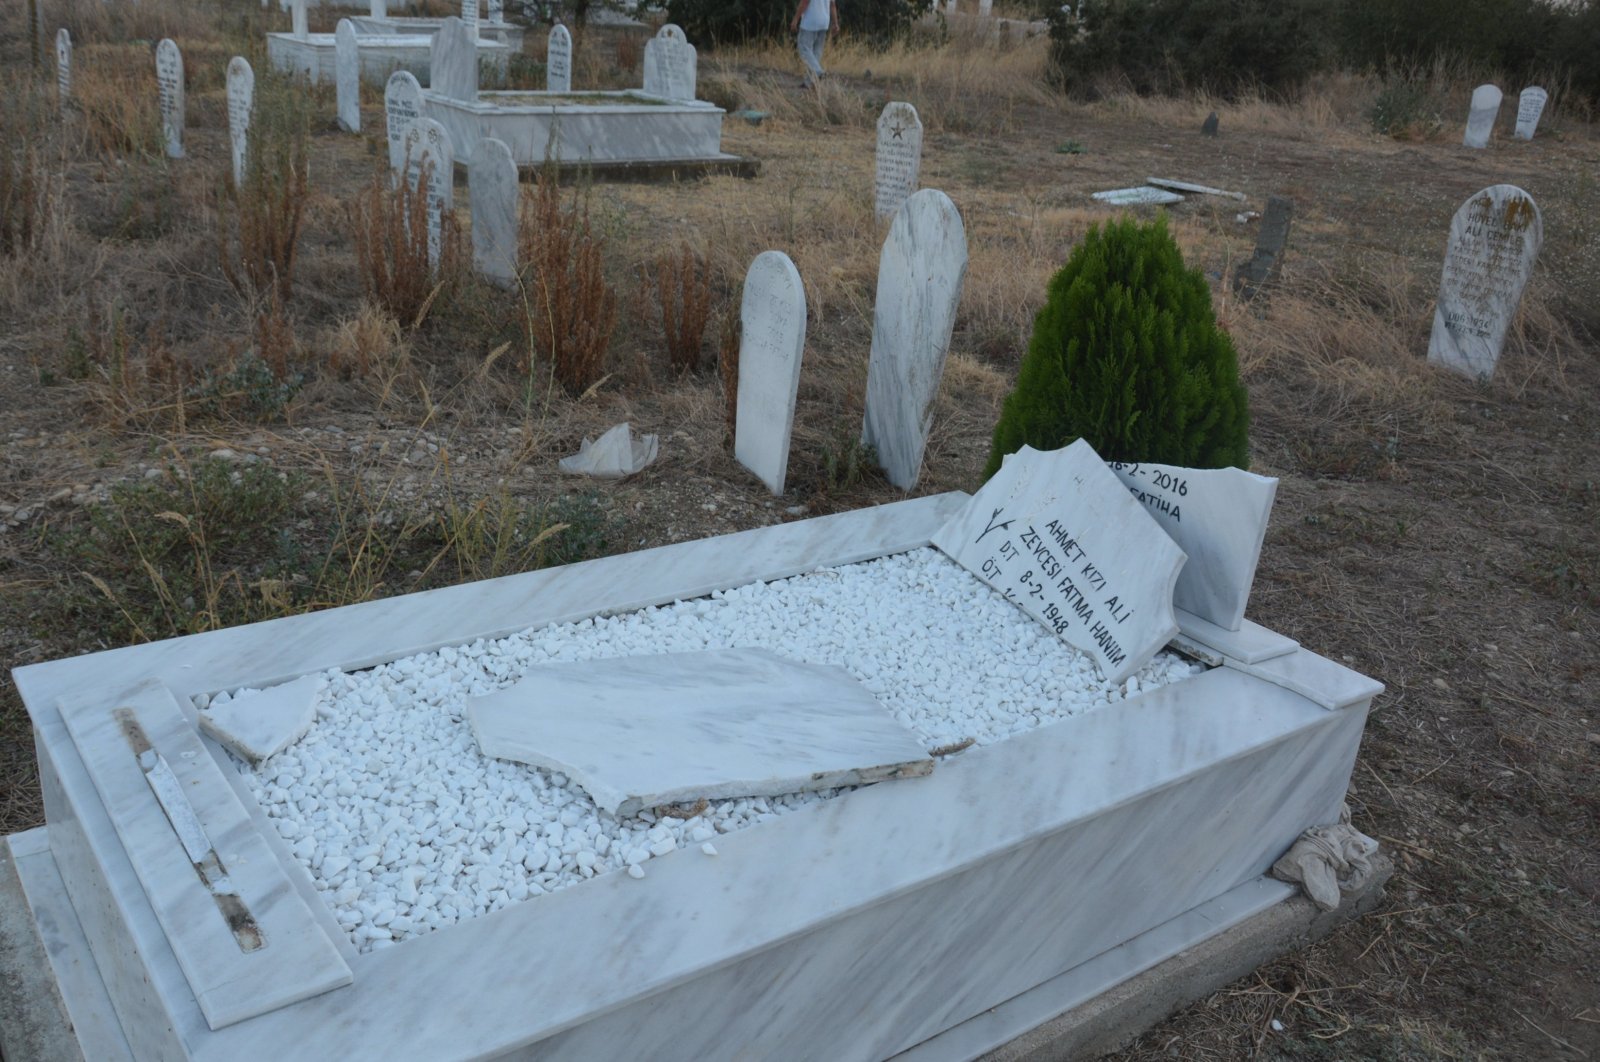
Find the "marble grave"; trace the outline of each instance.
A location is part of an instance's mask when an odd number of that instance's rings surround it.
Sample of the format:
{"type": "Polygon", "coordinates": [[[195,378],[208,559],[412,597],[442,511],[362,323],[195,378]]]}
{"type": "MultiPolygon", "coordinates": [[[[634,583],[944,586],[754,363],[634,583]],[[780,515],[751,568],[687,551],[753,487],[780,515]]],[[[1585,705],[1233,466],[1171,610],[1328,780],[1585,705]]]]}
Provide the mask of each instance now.
{"type": "MultiPolygon", "coordinates": [[[[338,83],[338,44],[336,34],[307,32],[306,0],[290,0],[293,17],[290,33],[275,32],[267,34],[268,60],[276,70],[305,76],[316,83],[338,83]]],[[[363,33],[360,27],[362,19],[353,17],[351,21],[356,30],[355,40],[361,79],[375,85],[384,85],[393,73],[403,70],[411,73],[421,82],[428,82],[433,75],[430,66],[434,34],[363,33]]],[[[485,38],[474,40],[479,63],[503,74],[509,62],[510,49],[504,44],[485,38]]]]}
{"type": "Polygon", "coordinates": [[[877,121],[874,193],[874,211],[879,222],[893,217],[905,200],[918,189],[923,135],[922,124],[914,106],[909,103],[892,101],[885,106],[877,121]]]}
{"type": "Polygon", "coordinates": [[[1452,219],[1428,350],[1428,361],[1460,374],[1481,379],[1492,378],[1508,330],[1542,244],[1542,216],[1532,197],[1516,186],[1500,183],[1473,195],[1458,210],[1452,219]]]}
{"type": "Polygon", "coordinates": [[[165,153],[168,158],[180,159],[185,157],[183,141],[186,107],[184,67],[181,51],[172,39],[162,39],[157,46],[155,54],[161,122],[165,153]]]}
{"type": "Polygon", "coordinates": [[[230,156],[235,187],[241,186],[245,179],[248,160],[249,129],[253,118],[255,79],[253,69],[247,60],[235,55],[228,63],[226,78],[226,92],[230,156]]]}
{"type": "Polygon", "coordinates": [[[510,288],[517,284],[518,214],[520,191],[517,166],[509,148],[501,141],[489,137],[481,143],[469,170],[469,190],[472,226],[471,231],[475,269],[498,286],[510,288]]]}
{"type": "Polygon", "coordinates": [[[743,285],[734,453],[737,461],[756,474],[774,495],[784,492],[807,320],[806,296],[801,278],[790,257],[779,251],[766,251],[754,258],[743,285]]]}
{"type": "Polygon", "coordinates": [[[572,91],[572,41],[570,33],[564,25],[558,23],[551,29],[547,42],[546,74],[547,80],[546,91],[553,93],[567,93],[572,91]]]}
{"type": "Polygon", "coordinates": [[[697,93],[697,51],[683,36],[681,30],[668,23],[658,35],[646,42],[643,58],[643,93],[672,100],[693,101],[697,93]]]}
{"type": "Polygon", "coordinates": [[[1519,96],[1517,116],[1514,137],[1524,140],[1532,140],[1534,136],[1548,99],[1548,93],[1542,87],[1530,86],[1523,89],[1519,96]]]}
{"type": "Polygon", "coordinates": [[[1501,90],[1493,84],[1484,84],[1475,89],[1471,98],[1468,120],[1463,141],[1464,146],[1477,149],[1486,148],[1493,133],[1503,96],[1501,90]]]}

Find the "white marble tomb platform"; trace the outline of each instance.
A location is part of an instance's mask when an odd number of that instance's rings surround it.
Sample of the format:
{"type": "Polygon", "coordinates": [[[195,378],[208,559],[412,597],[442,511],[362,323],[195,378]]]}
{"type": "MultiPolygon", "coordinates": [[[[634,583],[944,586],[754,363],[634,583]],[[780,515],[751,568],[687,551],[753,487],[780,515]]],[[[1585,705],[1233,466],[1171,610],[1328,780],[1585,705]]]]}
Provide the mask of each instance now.
{"type": "Polygon", "coordinates": [[[483,754],[569,774],[612,816],[631,816],[644,808],[728,797],[772,796],[927,775],[935,766],[914,732],[894,718],[858,680],[839,667],[794,661],[762,648],[742,648],[561,663],[532,669],[510,688],[467,700],[465,712],[483,754]]]}
{"type": "MultiPolygon", "coordinates": [[[[358,29],[357,46],[362,81],[382,87],[394,72],[404,70],[411,73],[424,85],[430,84],[432,35],[361,34],[358,29]]],[[[313,33],[299,39],[291,33],[267,33],[268,57],[273,67],[281,72],[306,75],[315,83],[336,83],[336,43],[334,33],[313,33]]],[[[502,75],[508,67],[510,49],[504,44],[483,37],[477,44],[479,60],[502,75]]]]}
{"type": "MultiPolygon", "coordinates": [[[[391,16],[351,15],[350,19],[359,34],[370,35],[431,36],[441,28],[444,20],[439,18],[391,16]]],[[[525,27],[516,24],[479,19],[477,23],[479,38],[504,45],[514,53],[521,53],[525,27]]]]}
{"type": "Polygon", "coordinates": [[[1045,1015],[1105,989],[1281,900],[1289,891],[1262,877],[1304,828],[1336,819],[1371,701],[1382,685],[1249,623],[1232,633],[1179,612],[1180,639],[1221,665],[1191,678],[946,759],[930,776],[861,788],[718,839],[718,859],[678,851],[654,860],[644,881],[614,873],[379,951],[356,955],[239,776],[196,726],[191,698],[226,689],[263,688],[330,668],[357,669],[449,645],[658,604],[925,546],[967,499],[951,493],[344,608],[19,668],[12,672],[35,728],[48,827],[8,839],[77,1037],[99,1059],[528,1059],[798,1057],[825,1059],[967,1059],[1023,1033],[1045,1015]],[[239,902],[259,917],[269,945],[247,953],[238,948],[199,876],[175,872],[186,857],[154,796],[142,791],[114,711],[124,707],[183,780],[218,857],[240,871],[239,902]],[[203,1009],[198,997],[221,992],[230,1006],[203,1009]]]}
{"type": "Polygon", "coordinates": [[[596,162],[737,161],[721,151],[722,109],[703,101],[670,100],[635,90],[560,93],[529,91],[480,91],[475,100],[463,100],[426,90],[423,95],[426,112],[448,130],[459,164],[470,164],[473,148],[483,138],[492,137],[507,143],[519,168],[537,168],[548,160],[561,163],[596,162]]]}

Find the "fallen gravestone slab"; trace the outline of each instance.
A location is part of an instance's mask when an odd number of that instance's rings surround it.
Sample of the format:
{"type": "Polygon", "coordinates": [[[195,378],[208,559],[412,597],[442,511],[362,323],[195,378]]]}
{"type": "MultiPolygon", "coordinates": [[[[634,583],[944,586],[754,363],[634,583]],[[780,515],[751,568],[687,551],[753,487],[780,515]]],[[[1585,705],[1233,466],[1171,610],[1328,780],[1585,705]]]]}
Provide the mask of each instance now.
{"type": "Polygon", "coordinates": [[[297,741],[309,731],[316,718],[316,702],[325,685],[325,680],[319,673],[256,692],[236,696],[219,704],[217,699],[198,716],[201,729],[252,765],[260,763],[297,741]]]}
{"type": "Polygon", "coordinates": [[[578,454],[560,459],[559,468],[564,473],[588,475],[599,478],[623,478],[639,471],[654,461],[658,455],[659,441],[656,435],[645,435],[634,441],[627,421],[613,427],[595,440],[583,439],[578,454]]]}
{"type": "Polygon", "coordinates": [[[1096,192],[1091,194],[1092,199],[1112,205],[1163,205],[1182,202],[1183,196],[1167,190],[1146,186],[1133,187],[1096,192]]]}
{"type": "Polygon", "coordinates": [[[1146,181],[1147,185],[1179,192],[1225,197],[1243,201],[1247,198],[1244,193],[1228,191],[1204,185],[1167,178],[1148,177],[1146,181]]]}
{"type": "Polygon", "coordinates": [[[935,765],[916,737],[843,668],[795,662],[762,649],[736,649],[582,661],[534,669],[510,689],[467,700],[466,715],[484,755],[570,774],[602,809],[619,818],[661,805],[731,797],[770,796],[930,774],[935,765]]]}

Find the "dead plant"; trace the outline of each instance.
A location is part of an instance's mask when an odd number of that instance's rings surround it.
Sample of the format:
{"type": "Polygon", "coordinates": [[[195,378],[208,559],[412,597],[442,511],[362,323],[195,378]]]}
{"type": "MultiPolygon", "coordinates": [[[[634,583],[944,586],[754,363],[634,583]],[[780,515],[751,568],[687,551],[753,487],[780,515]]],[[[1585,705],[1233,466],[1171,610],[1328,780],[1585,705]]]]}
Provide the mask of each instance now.
{"type": "Polygon", "coordinates": [[[685,241],[676,253],[666,251],[655,260],[652,287],[656,297],[670,367],[678,374],[693,372],[699,368],[705,332],[710,316],[711,286],[708,266],[685,241]]]}
{"type": "Polygon", "coordinates": [[[439,261],[436,268],[430,265],[428,184],[430,164],[425,164],[414,186],[407,180],[392,182],[387,167],[380,167],[349,211],[358,266],[367,295],[402,324],[416,329],[422,323],[436,298],[458,275],[460,267],[460,241],[453,215],[445,211],[441,218],[439,261]]]}
{"type": "Polygon", "coordinates": [[[530,365],[534,353],[548,360],[555,379],[574,394],[581,394],[601,379],[605,356],[618,323],[616,294],[604,275],[605,240],[590,227],[588,191],[575,189],[570,207],[563,210],[555,173],[541,172],[531,195],[525,199],[519,238],[522,262],[526,263],[530,365]]]}
{"type": "Polygon", "coordinates": [[[0,256],[8,256],[34,248],[46,229],[51,211],[50,179],[44,149],[49,142],[47,106],[42,94],[31,85],[15,95],[10,106],[0,109],[0,256]]]}
{"type": "Polygon", "coordinates": [[[275,78],[264,79],[251,129],[252,142],[243,186],[223,190],[219,197],[219,255],[223,273],[238,293],[252,299],[268,299],[281,311],[291,297],[296,254],[309,196],[310,111],[304,93],[294,84],[275,78]],[[235,238],[227,238],[231,226],[235,238]]]}
{"type": "Polygon", "coordinates": [[[128,156],[159,157],[161,150],[159,100],[149,48],[131,44],[88,45],[74,52],[73,97],[76,109],[82,115],[85,134],[98,153],[106,159],[128,156]]]}
{"type": "Polygon", "coordinates": [[[730,447],[736,430],[740,348],[742,336],[741,299],[737,293],[725,307],[720,320],[718,351],[718,369],[724,397],[724,421],[730,447]]]}

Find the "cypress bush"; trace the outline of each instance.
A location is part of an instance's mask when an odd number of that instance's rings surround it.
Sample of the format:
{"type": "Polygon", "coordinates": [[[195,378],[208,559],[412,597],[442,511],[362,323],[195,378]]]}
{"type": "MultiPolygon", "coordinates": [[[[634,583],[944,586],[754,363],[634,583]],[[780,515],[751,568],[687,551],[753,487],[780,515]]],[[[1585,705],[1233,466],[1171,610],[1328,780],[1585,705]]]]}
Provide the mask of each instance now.
{"type": "Polygon", "coordinates": [[[1147,225],[1131,219],[1094,226],[1051,281],[1015,386],[1006,400],[995,431],[985,479],[997,472],[1003,457],[1026,444],[1042,450],[1056,449],[1084,437],[1106,461],[1146,461],[1205,468],[1248,465],[1248,408],[1231,339],[1215,322],[1207,283],[1199,270],[1187,269],[1163,218],[1147,225]]]}

